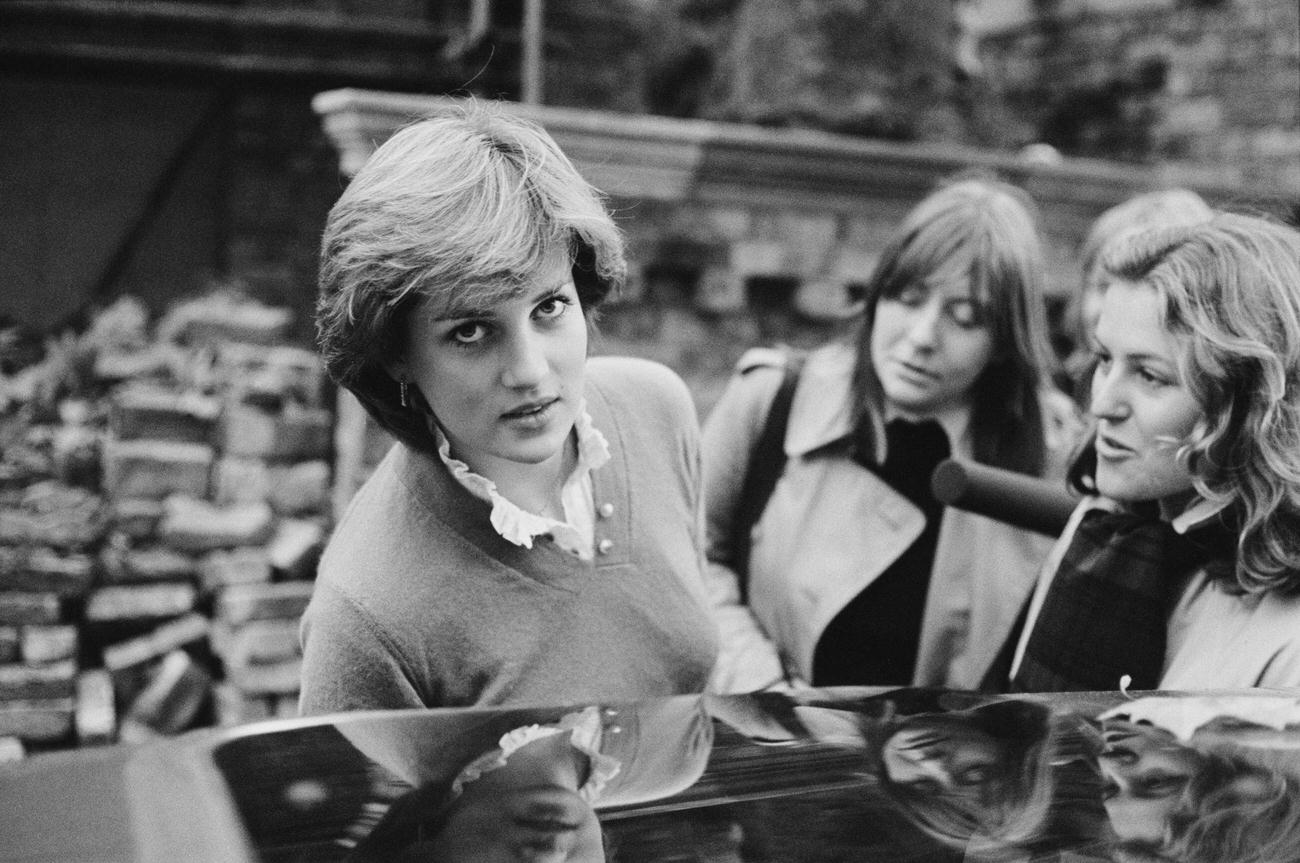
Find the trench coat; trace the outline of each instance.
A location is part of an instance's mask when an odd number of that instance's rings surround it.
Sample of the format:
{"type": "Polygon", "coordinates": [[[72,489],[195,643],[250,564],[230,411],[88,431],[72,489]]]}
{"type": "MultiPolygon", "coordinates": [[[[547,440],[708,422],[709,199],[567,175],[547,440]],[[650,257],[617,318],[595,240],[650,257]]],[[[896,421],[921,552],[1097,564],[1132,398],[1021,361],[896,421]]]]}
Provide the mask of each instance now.
{"type": "MultiPolygon", "coordinates": [[[[775,350],[749,351],[705,424],[703,443],[709,593],[721,634],[722,650],[710,684],[718,692],[751,691],[787,681],[811,681],[814,650],[825,628],[846,605],[886,571],[920,534],[925,524],[921,510],[871,472],[830,446],[851,434],[851,385],[855,354],[852,344],[836,342],[813,351],[806,360],[794,395],[784,442],[787,463],[762,515],[752,529],[747,603],[740,602],[740,584],[730,564],[731,531],[750,453],[759,435],[783,374],[784,356],[775,350]]],[[[923,616],[914,680],[881,683],[975,689],[1010,635],[1054,539],[959,509],[947,508],[943,513],[923,616]]],[[[1063,476],[1066,453],[1080,430],[1077,415],[1068,398],[1054,391],[1043,398],[1051,474],[1063,476]]],[[[970,441],[965,428],[947,428],[955,457],[970,457],[970,441]]]]}

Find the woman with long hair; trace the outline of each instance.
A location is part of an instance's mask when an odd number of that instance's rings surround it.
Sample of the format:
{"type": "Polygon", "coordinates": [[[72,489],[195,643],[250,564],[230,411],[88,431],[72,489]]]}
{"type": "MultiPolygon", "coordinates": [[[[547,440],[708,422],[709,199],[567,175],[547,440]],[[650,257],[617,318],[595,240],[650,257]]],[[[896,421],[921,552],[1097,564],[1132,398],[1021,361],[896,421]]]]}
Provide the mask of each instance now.
{"type": "Polygon", "coordinates": [[[1199,225],[1140,234],[1106,252],[1104,266],[1109,275],[1094,336],[1097,363],[1090,402],[1096,429],[1070,470],[1072,484],[1085,495],[1044,569],[1012,667],[1013,687],[1023,691],[1114,689],[1118,687],[1186,689],[1300,685],[1300,309],[1300,231],[1256,216],[1221,214],[1199,225]]]}
{"type": "Polygon", "coordinates": [[[779,683],[979,686],[1030,591],[1050,539],[969,513],[944,509],[929,490],[930,473],[950,454],[1034,476],[1061,474],[1074,426],[1073,405],[1050,385],[1051,360],[1043,295],[1044,262],[1032,205],[1023,190],[982,175],[951,181],[921,201],[893,232],[864,288],[862,317],[852,335],[812,351],[798,368],[774,350],[751,352],[705,422],[704,449],[709,576],[724,643],[714,685],[723,691],[748,691],[779,683]],[[783,393],[793,386],[776,455],[785,457],[779,480],[749,518],[755,495],[748,485],[783,393]]]}

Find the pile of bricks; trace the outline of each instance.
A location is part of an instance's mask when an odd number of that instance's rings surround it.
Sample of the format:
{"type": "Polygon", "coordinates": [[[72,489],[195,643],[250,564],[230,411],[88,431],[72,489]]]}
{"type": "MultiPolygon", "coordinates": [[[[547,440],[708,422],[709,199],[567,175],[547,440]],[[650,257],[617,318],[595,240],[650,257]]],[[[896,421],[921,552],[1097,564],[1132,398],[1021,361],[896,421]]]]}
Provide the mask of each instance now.
{"type": "Polygon", "coordinates": [[[123,300],[103,312],[83,335],[50,346],[43,361],[0,382],[0,642],[0,740],[0,753],[149,738],[212,724],[232,724],[295,713],[299,670],[297,622],[310,594],[317,558],[329,529],[333,422],[320,363],[311,351],[286,344],[290,313],[222,293],[177,305],[153,325],[136,302],[123,300]]]}

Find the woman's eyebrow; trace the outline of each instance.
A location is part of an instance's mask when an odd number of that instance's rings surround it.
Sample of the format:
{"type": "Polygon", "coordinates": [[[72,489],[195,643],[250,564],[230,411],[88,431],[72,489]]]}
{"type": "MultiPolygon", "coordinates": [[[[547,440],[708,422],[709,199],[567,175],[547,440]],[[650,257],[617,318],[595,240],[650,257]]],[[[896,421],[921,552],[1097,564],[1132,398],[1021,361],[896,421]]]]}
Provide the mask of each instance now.
{"type": "Polygon", "coordinates": [[[1094,334],[1089,340],[1089,347],[1094,353],[1101,352],[1107,353],[1118,359],[1141,362],[1150,361],[1157,361],[1165,363],[1173,363],[1172,359],[1161,354],[1139,351],[1117,352],[1108,347],[1094,334]]]}
{"type": "Polygon", "coordinates": [[[572,276],[566,275],[548,286],[539,287],[532,295],[532,299],[535,301],[543,299],[560,291],[573,283],[572,276]]]}
{"type": "Polygon", "coordinates": [[[477,307],[466,304],[456,304],[438,310],[431,315],[430,320],[437,322],[460,320],[470,318],[480,318],[491,317],[495,310],[492,306],[477,307]]]}
{"type": "MultiPolygon", "coordinates": [[[[502,297],[495,302],[489,301],[477,306],[473,301],[465,302],[453,302],[433,312],[429,320],[436,322],[442,322],[469,319],[492,318],[496,313],[500,301],[514,298],[508,295],[502,297]]],[[[572,276],[566,275],[552,284],[539,287],[527,295],[529,302],[538,302],[553,295],[572,283],[572,276]]]]}
{"type": "Polygon", "coordinates": [[[1120,353],[1121,358],[1130,362],[1153,362],[1173,365],[1175,361],[1170,358],[1160,354],[1140,351],[1120,353]]]}

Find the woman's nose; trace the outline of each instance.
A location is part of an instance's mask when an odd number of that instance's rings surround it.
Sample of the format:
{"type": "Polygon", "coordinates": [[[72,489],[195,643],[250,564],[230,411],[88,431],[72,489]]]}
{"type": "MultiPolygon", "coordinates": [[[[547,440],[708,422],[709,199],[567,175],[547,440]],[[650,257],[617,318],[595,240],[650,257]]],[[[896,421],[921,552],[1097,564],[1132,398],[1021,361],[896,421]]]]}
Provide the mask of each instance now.
{"type": "Polygon", "coordinates": [[[934,298],[914,310],[907,333],[909,340],[918,347],[932,347],[937,343],[939,326],[942,312],[941,303],[938,297],[934,298]]]}
{"type": "Polygon", "coordinates": [[[1117,421],[1128,416],[1128,403],[1121,383],[1114,372],[1099,367],[1094,375],[1091,391],[1090,410],[1096,418],[1117,421]]]}
{"type": "Polygon", "coordinates": [[[1103,765],[1109,768],[1108,772],[1112,772],[1116,775],[1123,775],[1126,769],[1137,763],[1139,757],[1133,751],[1123,747],[1107,747],[1098,756],[1103,765]]]}
{"type": "Polygon", "coordinates": [[[536,386],[544,380],[548,367],[548,363],[544,345],[541,338],[535,333],[525,332],[508,339],[502,372],[502,382],[507,386],[513,388],[528,388],[536,386]]]}
{"type": "Polygon", "coordinates": [[[917,762],[918,769],[923,773],[940,789],[945,792],[950,792],[954,789],[955,785],[950,763],[950,758],[946,755],[923,759],[917,762]]]}

